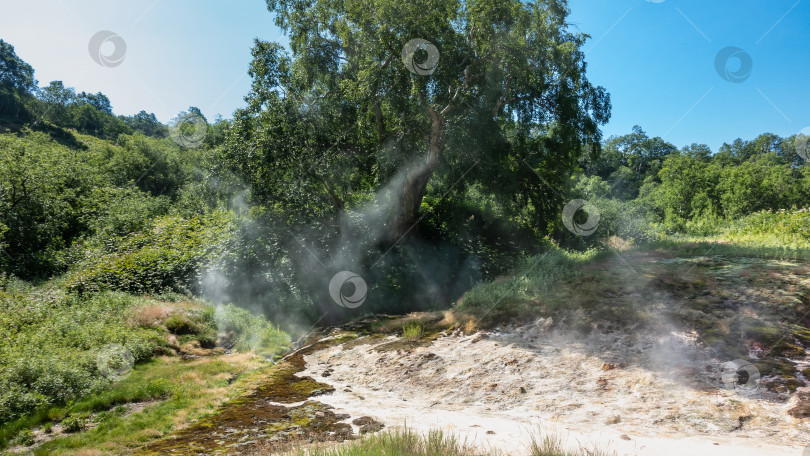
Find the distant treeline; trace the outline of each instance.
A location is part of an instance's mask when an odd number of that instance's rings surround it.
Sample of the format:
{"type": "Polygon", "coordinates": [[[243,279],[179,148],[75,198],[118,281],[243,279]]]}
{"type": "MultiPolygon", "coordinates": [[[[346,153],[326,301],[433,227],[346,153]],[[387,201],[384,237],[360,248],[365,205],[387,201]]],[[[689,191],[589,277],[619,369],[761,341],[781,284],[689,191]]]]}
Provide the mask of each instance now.
{"type": "Polygon", "coordinates": [[[33,68],[17,56],[12,45],[0,39],[0,122],[7,124],[27,124],[48,123],[65,128],[69,128],[101,138],[115,139],[121,134],[129,134],[140,132],[147,136],[164,137],[168,135],[168,127],[158,121],[154,114],[143,111],[131,116],[114,116],[109,98],[101,92],[96,93],[76,92],[73,88],[65,87],[62,81],[53,81],[45,87],[38,87],[33,68]]]}
{"type": "Polygon", "coordinates": [[[658,137],[649,138],[640,127],[635,126],[632,133],[607,140],[599,157],[594,159],[584,158],[581,162],[583,173],[575,179],[574,191],[578,196],[600,200],[609,199],[632,203],[634,210],[643,209],[650,223],[662,223],[662,228],[668,232],[680,232],[715,225],[763,210],[797,209],[810,206],[810,167],[797,152],[796,137],[781,137],[770,133],[762,134],[750,141],[739,139],[726,143],[715,154],[704,144],[692,144],[680,149],[658,137]]]}

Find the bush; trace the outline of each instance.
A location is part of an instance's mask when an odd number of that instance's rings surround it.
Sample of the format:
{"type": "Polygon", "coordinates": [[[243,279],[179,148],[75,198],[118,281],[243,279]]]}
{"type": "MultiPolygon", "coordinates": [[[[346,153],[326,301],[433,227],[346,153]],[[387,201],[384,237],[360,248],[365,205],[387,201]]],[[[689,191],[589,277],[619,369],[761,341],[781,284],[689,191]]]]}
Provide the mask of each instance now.
{"type": "Polygon", "coordinates": [[[597,199],[591,202],[600,210],[600,218],[595,235],[596,238],[606,238],[612,236],[616,236],[634,243],[639,244],[660,240],[663,235],[663,228],[655,222],[651,212],[643,203],[636,201],[630,201],[626,202],[612,199],[597,199]]]}
{"type": "Polygon", "coordinates": [[[109,290],[125,291],[139,294],[196,289],[200,275],[205,268],[229,252],[235,240],[236,225],[231,213],[215,212],[206,216],[200,216],[188,219],[177,216],[160,217],[146,230],[116,239],[108,244],[103,251],[87,252],[88,259],[67,275],[66,288],[81,294],[109,290]]]}
{"type": "Polygon", "coordinates": [[[513,318],[519,318],[525,314],[536,314],[531,308],[536,297],[550,290],[557,284],[576,275],[579,265],[596,257],[599,251],[591,250],[581,253],[572,252],[556,248],[551,248],[546,253],[525,259],[523,263],[503,279],[480,284],[466,293],[456,309],[460,313],[473,315],[482,326],[488,327],[513,318]]]}
{"type": "Polygon", "coordinates": [[[794,210],[762,211],[729,223],[720,232],[721,237],[736,244],[748,246],[777,248],[784,250],[805,250],[810,249],[810,208],[794,210]]]}
{"type": "Polygon", "coordinates": [[[0,292],[0,331],[6,340],[0,346],[0,424],[28,415],[40,409],[67,402],[83,395],[106,388],[115,379],[105,377],[99,369],[97,358],[102,348],[110,344],[122,345],[131,353],[134,361],[139,362],[151,358],[156,351],[168,344],[161,330],[130,326],[128,319],[128,310],[142,303],[142,299],[119,293],[101,293],[88,298],[79,298],[51,288],[31,288],[13,281],[4,292],[0,292]]]}
{"type": "Polygon", "coordinates": [[[35,437],[33,433],[30,429],[24,429],[18,432],[18,433],[10,443],[13,445],[28,446],[33,445],[35,441],[35,437]]]}
{"type": "Polygon", "coordinates": [[[85,419],[75,416],[69,416],[63,420],[62,419],[61,425],[63,432],[68,433],[73,433],[81,431],[86,427],[85,419]]]}
{"type": "Polygon", "coordinates": [[[235,306],[231,304],[216,306],[214,316],[218,330],[228,338],[233,348],[239,351],[253,351],[260,355],[269,356],[276,355],[290,345],[290,339],[288,335],[273,325],[262,316],[253,315],[250,311],[235,306]]]}
{"type": "Polygon", "coordinates": [[[200,326],[183,315],[179,313],[175,313],[165,320],[165,326],[172,334],[179,335],[197,334],[201,332],[200,326]]]}

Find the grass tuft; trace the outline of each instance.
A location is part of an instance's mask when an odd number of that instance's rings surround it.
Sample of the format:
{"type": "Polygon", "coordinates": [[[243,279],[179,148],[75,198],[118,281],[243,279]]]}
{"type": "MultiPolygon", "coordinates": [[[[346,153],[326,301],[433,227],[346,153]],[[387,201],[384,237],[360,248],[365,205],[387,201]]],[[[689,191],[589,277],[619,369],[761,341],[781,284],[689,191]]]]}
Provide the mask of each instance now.
{"type": "Polygon", "coordinates": [[[420,339],[424,334],[424,324],[420,321],[412,321],[405,324],[402,329],[403,333],[403,338],[410,341],[416,341],[420,339]]]}

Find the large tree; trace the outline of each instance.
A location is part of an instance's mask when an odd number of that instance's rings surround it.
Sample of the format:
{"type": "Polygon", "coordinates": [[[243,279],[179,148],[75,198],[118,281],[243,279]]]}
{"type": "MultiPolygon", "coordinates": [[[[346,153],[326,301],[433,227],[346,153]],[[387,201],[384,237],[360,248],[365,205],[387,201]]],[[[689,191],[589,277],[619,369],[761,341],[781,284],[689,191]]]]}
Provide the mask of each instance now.
{"type": "Polygon", "coordinates": [[[609,94],[588,82],[582,46],[588,36],[568,31],[566,0],[542,0],[531,3],[514,0],[430,0],[403,2],[396,0],[267,0],[268,7],[290,39],[291,56],[279,44],[256,41],[250,71],[253,81],[247,108],[237,112],[223,151],[228,162],[251,184],[254,198],[308,221],[330,219],[340,232],[351,229],[347,212],[371,200],[377,201],[375,224],[377,241],[389,244],[417,231],[425,194],[446,195],[475,187],[477,194],[498,196],[512,214],[522,213],[541,230],[558,221],[562,200],[555,186],[562,187],[583,151],[599,151],[600,125],[608,121],[610,110],[609,94]]]}
{"type": "Polygon", "coordinates": [[[0,117],[10,117],[19,118],[24,106],[24,98],[29,97],[36,89],[37,83],[34,77],[34,71],[32,67],[17,56],[12,45],[0,39],[0,117]]]}

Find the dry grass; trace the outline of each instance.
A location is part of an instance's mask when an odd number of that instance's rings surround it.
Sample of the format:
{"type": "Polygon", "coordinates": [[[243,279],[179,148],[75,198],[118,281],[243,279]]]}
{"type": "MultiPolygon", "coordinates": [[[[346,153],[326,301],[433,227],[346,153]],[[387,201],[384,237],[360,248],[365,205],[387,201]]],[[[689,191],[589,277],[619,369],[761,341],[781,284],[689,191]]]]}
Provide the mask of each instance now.
{"type": "MultiPolygon", "coordinates": [[[[485,452],[452,435],[439,430],[430,431],[422,436],[406,428],[399,430],[394,430],[372,435],[356,441],[336,445],[316,444],[287,453],[285,456],[443,456],[506,456],[510,454],[490,450],[485,452]]],[[[614,453],[598,449],[591,449],[580,446],[577,450],[569,450],[562,439],[558,434],[546,434],[541,438],[532,438],[529,456],[614,456],[614,453]]]]}

